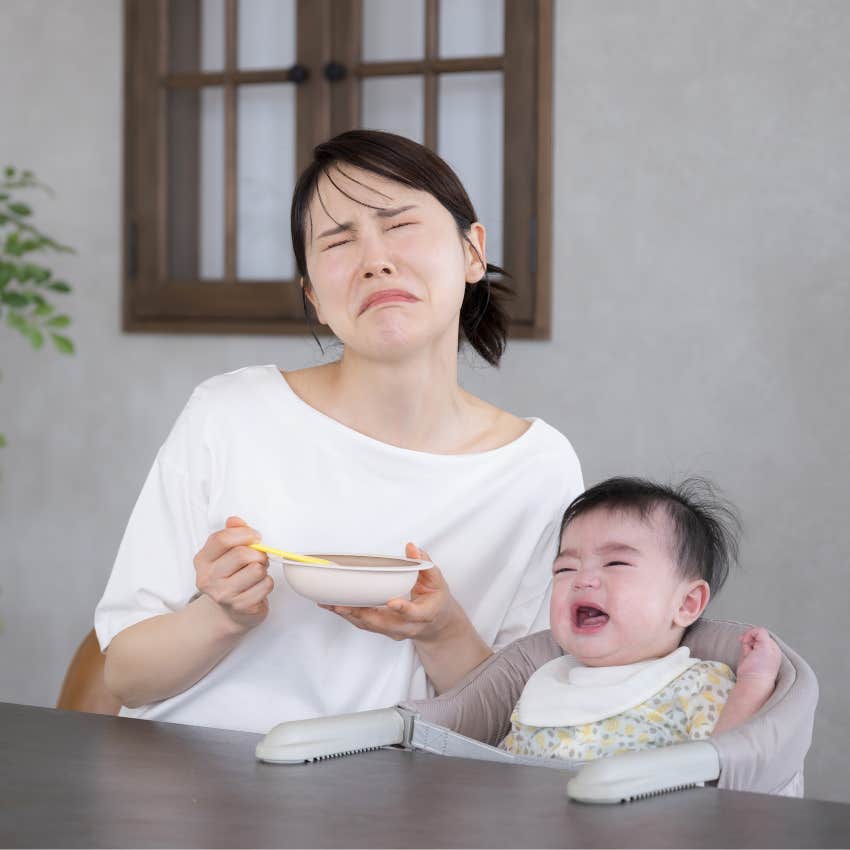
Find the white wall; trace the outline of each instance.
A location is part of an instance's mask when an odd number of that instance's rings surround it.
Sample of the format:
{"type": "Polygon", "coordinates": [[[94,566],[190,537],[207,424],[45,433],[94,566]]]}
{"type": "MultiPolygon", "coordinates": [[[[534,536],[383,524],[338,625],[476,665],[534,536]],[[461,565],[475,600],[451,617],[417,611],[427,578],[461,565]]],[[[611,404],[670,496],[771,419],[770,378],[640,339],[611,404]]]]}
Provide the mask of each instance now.
{"type": "MultiPolygon", "coordinates": [[[[581,456],[588,484],[620,472],[675,479],[689,473],[707,473],[740,507],[747,527],[741,569],[712,608],[715,614],[767,624],[811,661],[821,681],[821,702],[806,776],[810,796],[849,802],[850,706],[842,632],[848,596],[850,377],[847,323],[850,268],[850,5],[840,0],[720,0],[558,1],[556,5],[554,337],[547,343],[513,342],[500,371],[464,368],[466,387],[523,415],[539,415],[568,433],[581,456]]],[[[56,198],[35,203],[46,229],[79,250],[55,264],[77,287],[69,301],[79,353],[71,359],[34,351],[7,329],[0,330],[0,426],[11,444],[0,452],[0,618],[0,700],[52,705],[71,652],[88,628],[128,515],[153,455],[194,384],[212,374],[249,363],[275,362],[293,369],[319,360],[311,341],[290,338],[130,335],[120,332],[121,4],[115,0],[6,0],[0,8],[1,160],[32,168],[56,190],[56,198]]]]}

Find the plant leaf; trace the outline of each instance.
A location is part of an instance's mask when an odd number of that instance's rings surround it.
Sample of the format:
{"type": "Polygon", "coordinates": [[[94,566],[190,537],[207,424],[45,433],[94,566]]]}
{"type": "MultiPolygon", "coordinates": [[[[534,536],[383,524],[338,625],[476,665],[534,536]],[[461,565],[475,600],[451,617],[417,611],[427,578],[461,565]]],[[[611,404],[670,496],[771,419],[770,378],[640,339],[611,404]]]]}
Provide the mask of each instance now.
{"type": "Polygon", "coordinates": [[[7,443],[5,436],[1,432],[0,435],[0,448],[6,447],[7,443]]]}
{"type": "Polygon", "coordinates": [[[6,238],[3,251],[12,256],[19,256],[23,253],[17,232],[11,232],[6,238]]]}
{"type": "Polygon", "coordinates": [[[36,327],[30,325],[27,334],[34,349],[39,349],[43,346],[44,336],[42,332],[36,327]]]}
{"type": "Polygon", "coordinates": [[[65,354],[74,354],[74,343],[68,338],[59,334],[51,333],[50,335],[58,351],[65,354]]]}
{"type": "Polygon", "coordinates": [[[54,281],[48,285],[48,288],[54,291],[59,292],[66,293],[71,291],[71,286],[67,282],[63,281],[54,281]]]}
{"type": "Polygon", "coordinates": [[[9,210],[15,214],[21,216],[27,216],[31,215],[32,211],[28,205],[18,202],[12,202],[7,205],[9,210]]]}
{"type": "Polygon", "coordinates": [[[7,324],[25,335],[28,335],[29,325],[25,318],[21,314],[9,311],[7,314],[7,324]]]}
{"type": "Polygon", "coordinates": [[[34,313],[35,316],[39,317],[43,317],[48,315],[54,311],[54,308],[44,297],[37,293],[31,293],[31,300],[36,306],[34,313]]]}
{"type": "Polygon", "coordinates": [[[0,299],[1,301],[11,307],[16,309],[28,307],[31,302],[30,296],[25,293],[4,291],[0,295],[0,299]]]}
{"type": "Polygon", "coordinates": [[[69,315],[61,314],[49,319],[45,324],[46,327],[57,328],[63,328],[68,326],[72,323],[69,315]]]}

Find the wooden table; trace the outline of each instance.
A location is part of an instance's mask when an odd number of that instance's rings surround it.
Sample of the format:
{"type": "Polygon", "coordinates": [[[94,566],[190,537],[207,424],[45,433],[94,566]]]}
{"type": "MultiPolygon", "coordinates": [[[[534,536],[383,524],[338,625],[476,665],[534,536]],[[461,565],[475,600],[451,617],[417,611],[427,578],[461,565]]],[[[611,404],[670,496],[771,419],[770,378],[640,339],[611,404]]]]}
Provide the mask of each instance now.
{"type": "Polygon", "coordinates": [[[384,750],[297,766],[264,765],[254,760],[257,735],[0,703],[0,847],[603,847],[846,847],[850,845],[850,805],[697,788],[619,806],[593,806],[570,802],[564,794],[565,776],[549,769],[484,763],[395,750],[384,750]]]}

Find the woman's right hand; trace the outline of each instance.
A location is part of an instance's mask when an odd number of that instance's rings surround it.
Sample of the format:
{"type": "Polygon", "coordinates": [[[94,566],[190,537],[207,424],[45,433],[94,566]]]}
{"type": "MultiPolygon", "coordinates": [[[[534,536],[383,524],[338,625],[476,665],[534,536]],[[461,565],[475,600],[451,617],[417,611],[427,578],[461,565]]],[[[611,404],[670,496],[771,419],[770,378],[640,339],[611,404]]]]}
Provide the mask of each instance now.
{"type": "Polygon", "coordinates": [[[203,547],[194,558],[197,589],[216,603],[232,624],[240,631],[247,631],[260,623],[266,618],[269,608],[268,597],[274,587],[274,581],[268,574],[268,559],[265,554],[250,548],[250,544],[259,542],[262,536],[239,517],[233,516],[227,518],[225,528],[210,535],[203,547]]]}

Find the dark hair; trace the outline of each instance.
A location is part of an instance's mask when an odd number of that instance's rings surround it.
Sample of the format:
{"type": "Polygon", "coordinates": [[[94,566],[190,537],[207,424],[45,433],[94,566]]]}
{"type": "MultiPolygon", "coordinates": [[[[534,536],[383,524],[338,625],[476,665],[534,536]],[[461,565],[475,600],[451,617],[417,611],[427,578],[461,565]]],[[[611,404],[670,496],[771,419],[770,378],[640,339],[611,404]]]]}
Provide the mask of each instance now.
{"type": "MultiPolygon", "coordinates": [[[[291,228],[293,248],[299,273],[308,287],[305,242],[310,203],[317,190],[319,178],[323,173],[339,191],[349,197],[333,180],[329,172],[330,166],[344,163],[429,193],[445,207],[455,220],[461,237],[478,253],[466,235],[472,223],[478,220],[473,206],[460,180],[448,164],[431,150],[407,138],[390,133],[368,130],[353,130],[338,135],[314,148],[312,161],[299,177],[294,191],[291,210],[291,228]]],[[[486,362],[497,366],[505,349],[508,320],[502,300],[512,292],[503,282],[491,281],[488,274],[507,275],[500,267],[487,263],[484,276],[474,284],[467,283],[461,308],[458,346],[464,337],[486,362]]],[[[315,318],[304,293],[302,298],[306,315],[312,324],[315,318]]]]}
{"type": "Polygon", "coordinates": [[[601,482],[574,499],[565,511],[561,525],[561,535],[572,520],[597,508],[633,513],[644,521],[659,506],[665,511],[672,524],[675,550],[673,554],[683,578],[700,577],[708,583],[712,596],[721,589],[727,578],[730,566],[737,561],[741,524],[736,509],[721,498],[707,480],[697,477],[688,478],[676,487],[662,485],[634,477],[614,477],[601,482]]]}

